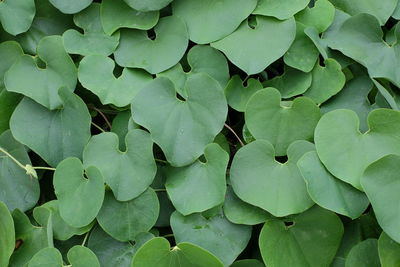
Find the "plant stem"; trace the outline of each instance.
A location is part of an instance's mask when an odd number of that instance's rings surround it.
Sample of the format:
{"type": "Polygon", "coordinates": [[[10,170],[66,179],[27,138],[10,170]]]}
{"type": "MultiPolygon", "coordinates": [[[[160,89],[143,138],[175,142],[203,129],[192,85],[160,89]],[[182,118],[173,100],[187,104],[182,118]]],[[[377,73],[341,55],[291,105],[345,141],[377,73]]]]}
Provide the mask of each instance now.
{"type": "Polygon", "coordinates": [[[84,238],[81,246],[85,246],[85,244],[89,235],[90,231],[88,231],[85,236],[84,238]]]}
{"type": "Polygon", "coordinates": [[[100,131],[104,133],[105,132],[107,132],[105,130],[101,128],[101,127],[93,122],[90,123],[96,128],[100,130],[100,131]]]}
{"type": "Polygon", "coordinates": [[[241,145],[242,146],[244,146],[244,143],[243,142],[233,129],[228,125],[225,123],[224,125],[229,131],[233,133],[233,134],[239,142],[241,145]]]}
{"type": "Polygon", "coordinates": [[[156,192],[164,192],[167,190],[165,189],[152,189],[156,192]]]}
{"type": "Polygon", "coordinates": [[[9,153],[4,149],[1,146],[0,148],[0,152],[4,153],[6,155],[16,163],[17,165],[25,170],[26,170],[26,167],[20,162],[9,153]]]}
{"type": "Polygon", "coordinates": [[[155,159],[156,162],[165,163],[163,164],[168,164],[168,162],[164,160],[159,159],[155,159]]]}
{"type": "Polygon", "coordinates": [[[174,237],[174,234],[166,234],[168,235],[164,235],[163,237],[174,237]]]}
{"type": "Polygon", "coordinates": [[[44,167],[38,166],[40,167],[33,167],[33,169],[42,170],[47,170],[54,171],[57,169],[50,167],[44,167]]]}
{"type": "Polygon", "coordinates": [[[92,108],[96,111],[102,116],[106,123],[110,130],[112,127],[112,126],[108,119],[104,114],[102,111],[95,107],[92,108]]]}

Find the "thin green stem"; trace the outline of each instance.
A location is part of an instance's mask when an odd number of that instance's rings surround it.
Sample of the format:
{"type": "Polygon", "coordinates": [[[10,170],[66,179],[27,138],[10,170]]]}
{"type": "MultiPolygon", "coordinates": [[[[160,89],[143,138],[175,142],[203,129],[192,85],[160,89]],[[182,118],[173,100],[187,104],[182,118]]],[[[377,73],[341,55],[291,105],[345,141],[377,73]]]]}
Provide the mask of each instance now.
{"type": "Polygon", "coordinates": [[[17,165],[25,170],[26,170],[26,167],[20,162],[9,153],[4,149],[0,147],[0,152],[4,153],[6,155],[16,163],[17,165]]]}
{"type": "Polygon", "coordinates": [[[105,130],[98,125],[93,122],[90,123],[96,128],[102,132],[107,132],[105,130]]]}
{"type": "Polygon", "coordinates": [[[244,143],[243,142],[233,129],[228,125],[225,123],[224,125],[229,131],[233,133],[233,134],[239,142],[241,145],[242,146],[244,146],[244,143]]]}
{"type": "Polygon", "coordinates": [[[82,243],[82,246],[85,246],[85,244],[88,238],[90,231],[88,231],[85,236],[82,243]]]}
{"type": "Polygon", "coordinates": [[[168,162],[164,160],[159,159],[155,159],[156,162],[165,163],[163,164],[168,164],[168,162]]]}
{"type": "Polygon", "coordinates": [[[166,234],[168,235],[164,235],[163,237],[174,237],[174,234],[166,234]]]}
{"type": "Polygon", "coordinates": [[[167,190],[165,189],[152,189],[156,192],[164,192],[167,190]]]}
{"type": "Polygon", "coordinates": [[[57,169],[50,167],[44,167],[38,166],[40,167],[33,167],[33,169],[38,170],[47,170],[54,171],[57,169]]]}

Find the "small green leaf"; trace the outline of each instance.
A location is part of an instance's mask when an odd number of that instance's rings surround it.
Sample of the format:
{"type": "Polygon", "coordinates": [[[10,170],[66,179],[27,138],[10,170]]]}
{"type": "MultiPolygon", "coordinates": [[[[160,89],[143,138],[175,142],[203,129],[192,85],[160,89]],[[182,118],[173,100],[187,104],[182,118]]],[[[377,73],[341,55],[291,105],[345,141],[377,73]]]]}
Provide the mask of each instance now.
{"type": "Polygon", "coordinates": [[[100,264],[96,256],[90,249],[83,246],[77,245],[76,245],[69,250],[67,256],[68,260],[72,266],[77,267],[86,267],[90,266],[95,267],[100,267],[100,264]]]}
{"type": "Polygon", "coordinates": [[[30,28],[35,15],[35,0],[5,0],[0,2],[0,17],[1,25],[3,26],[4,30],[13,35],[20,34],[26,32],[30,28]]]}
{"type": "Polygon", "coordinates": [[[259,261],[254,259],[247,259],[243,260],[240,260],[233,263],[230,267],[265,267],[265,265],[259,261]]]}
{"type": "Polygon", "coordinates": [[[139,11],[145,12],[152,11],[156,11],[161,9],[165,7],[174,0],[148,0],[144,1],[140,0],[123,0],[131,7],[139,11]]]}
{"type": "Polygon", "coordinates": [[[0,244],[0,267],[7,267],[9,262],[10,257],[14,251],[15,245],[15,232],[13,219],[7,207],[4,203],[0,201],[0,237],[1,235],[0,244]]]}
{"type": "Polygon", "coordinates": [[[400,244],[391,239],[385,232],[382,232],[381,236],[379,237],[378,244],[378,249],[380,261],[382,267],[393,267],[400,266],[400,244]]]}
{"type": "Polygon", "coordinates": [[[87,7],[91,4],[93,0],[67,0],[69,1],[61,0],[49,0],[50,3],[59,10],[63,13],[68,14],[74,14],[79,12],[87,7]]]}
{"type": "Polygon", "coordinates": [[[361,266],[376,267],[380,267],[379,257],[378,252],[378,241],[375,239],[367,239],[354,246],[349,253],[346,259],[345,267],[357,267],[361,266]]]}
{"type": "Polygon", "coordinates": [[[335,7],[327,0],[317,0],[312,8],[308,7],[297,14],[296,13],[295,19],[307,27],[315,27],[319,33],[321,33],[328,29],[328,28],[332,23],[334,19],[335,13],[335,7]]]}
{"type": "Polygon", "coordinates": [[[247,104],[251,96],[259,90],[263,89],[263,85],[261,84],[259,80],[251,78],[244,82],[241,79],[239,75],[236,75],[231,78],[229,82],[224,89],[225,93],[229,106],[236,110],[240,112],[244,112],[247,104]]]}
{"type": "Polygon", "coordinates": [[[253,14],[261,15],[266,16],[272,16],[277,18],[281,20],[287,19],[291,17],[298,12],[304,9],[309,4],[309,0],[286,0],[283,2],[279,0],[259,0],[258,4],[256,8],[253,12],[253,14]]]}
{"type": "Polygon", "coordinates": [[[32,258],[27,265],[27,267],[62,267],[63,265],[62,255],[61,254],[56,248],[48,247],[49,248],[44,248],[37,252],[32,258]]]}

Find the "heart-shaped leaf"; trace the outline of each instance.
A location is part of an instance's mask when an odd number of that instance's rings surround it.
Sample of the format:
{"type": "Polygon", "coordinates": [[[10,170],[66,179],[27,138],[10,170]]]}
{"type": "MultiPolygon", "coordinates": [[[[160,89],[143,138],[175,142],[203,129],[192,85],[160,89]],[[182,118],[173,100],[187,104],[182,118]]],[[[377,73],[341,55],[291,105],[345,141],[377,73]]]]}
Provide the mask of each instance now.
{"type": "Polygon", "coordinates": [[[210,45],[223,52],[232,63],[250,75],[258,73],[262,71],[272,63],[281,57],[289,48],[295,38],[296,30],[296,25],[293,18],[282,21],[269,17],[259,16],[255,16],[256,25],[252,28],[246,19],[233,33],[222,39],[210,45]],[[245,47],[247,52],[243,54],[243,47],[245,47]],[[239,42],[241,45],[237,46],[239,42]],[[283,32],[286,34],[281,34],[283,32]]]}
{"type": "Polygon", "coordinates": [[[129,6],[136,10],[144,12],[155,11],[159,10],[165,7],[174,0],[149,0],[145,1],[139,0],[124,0],[129,6]]]}
{"type": "Polygon", "coordinates": [[[67,158],[58,165],[54,175],[54,179],[53,181],[56,195],[59,201],[60,216],[70,225],[74,227],[82,227],[91,223],[96,217],[102,205],[104,197],[104,179],[101,172],[95,167],[91,166],[84,168],[80,160],[76,158],[67,158]]]}
{"type": "Polygon", "coordinates": [[[68,14],[74,14],[79,12],[87,7],[91,4],[93,0],[67,0],[69,1],[61,0],[49,0],[50,3],[59,10],[63,13],[68,14]]]}
{"type": "Polygon", "coordinates": [[[321,33],[328,29],[328,28],[332,23],[334,19],[335,13],[335,7],[327,0],[317,0],[313,7],[308,7],[300,12],[295,16],[296,20],[307,27],[313,27],[317,29],[318,33],[321,33]]]}
{"type": "Polygon", "coordinates": [[[343,226],[338,216],[331,212],[318,207],[314,207],[286,221],[274,220],[267,221],[261,231],[259,238],[259,243],[261,254],[266,265],[271,266],[312,267],[329,266],[333,259],[340,244],[343,233],[343,226]]]}
{"type": "Polygon", "coordinates": [[[346,259],[345,266],[348,267],[357,267],[361,266],[376,267],[381,267],[379,259],[378,250],[378,243],[377,239],[366,239],[353,247],[349,253],[346,259]]]}
{"type": "Polygon", "coordinates": [[[259,0],[258,4],[256,8],[252,13],[265,16],[272,16],[277,18],[281,20],[287,19],[289,18],[298,12],[304,9],[309,4],[309,0],[287,0],[283,2],[279,0],[259,0]]]}
{"type": "Polygon", "coordinates": [[[132,267],[167,267],[171,266],[178,267],[186,267],[190,266],[195,267],[200,267],[204,266],[213,267],[220,267],[224,266],[217,258],[206,250],[193,244],[184,242],[179,244],[171,249],[170,244],[167,239],[160,237],[156,237],[145,243],[138,251],[133,258],[132,267]]]}
{"type": "Polygon", "coordinates": [[[365,211],[369,204],[368,199],[365,194],[346,183],[336,178],[328,172],[320,161],[316,152],[312,151],[305,154],[297,163],[297,165],[306,183],[308,192],[313,201],[322,207],[335,212],[349,217],[353,219],[357,218],[365,211]]]}
{"type": "Polygon", "coordinates": [[[74,63],[70,57],[66,52],[63,45],[62,37],[58,36],[50,36],[42,38],[37,48],[38,57],[47,65],[45,69],[40,68],[35,61],[34,57],[28,55],[24,55],[5,73],[4,81],[7,91],[20,93],[34,100],[49,109],[55,109],[61,107],[62,101],[58,93],[59,87],[65,87],[72,92],[75,88],[77,80],[77,72],[74,63]]]}
{"type": "Polygon", "coordinates": [[[395,267],[400,265],[400,244],[394,241],[384,232],[383,231],[380,237],[379,236],[378,244],[378,248],[379,256],[381,264],[382,267],[395,267]]]}
{"type": "Polygon", "coordinates": [[[96,256],[90,249],[83,246],[77,245],[68,250],[67,257],[70,264],[75,267],[88,267],[86,266],[100,267],[100,264],[96,256]]]}
{"type": "Polygon", "coordinates": [[[189,242],[199,246],[209,251],[219,258],[226,266],[230,265],[244,249],[249,241],[251,234],[251,227],[249,226],[232,224],[223,215],[217,215],[207,219],[200,214],[194,214],[187,216],[182,216],[179,212],[174,212],[171,216],[171,226],[177,243],[185,242],[189,242]]]}
{"type": "Polygon", "coordinates": [[[176,14],[184,20],[188,28],[190,40],[199,44],[204,44],[216,41],[221,39],[232,33],[240,24],[244,20],[249,16],[256,6],[257,2],[256,0],[204,0],[200,2],[193,0],[175,0],[172,5],[174,14],[176,14]],[[224,24],[220,22],[224,20],[224,24]]]}
{"type": "Polygon", "coordinates": [[[10,128],[16,140],[27,146],[44,159],[49,165],[54,167],[66,157],[76,157],[81,158],[83,149],[90,137],[90,126],[91,120],[90,115],[86,106],[82,99],[65,88],[59,89],[59,95],[63,103],[63,108],[51,111],[33,101],[28,98],[24,98],[17,107],[12,116],[10,122],[10,128]],[[68,128],[68,131],[63,130],[68,128]]]}
{"type": "Polygon", "coordinates": [[[78,27],[83,29],[83,34],[73,29],[68,30],[62,34],[65,49],[68,53],[84,55],[85,56],[95,54],[108,56],[113,53],[118,45],[120,36],[118,32],[110,36],[104,33],[100,18],[100,3],[94,3],[87,8],[74,16],[74,22],[78,27]]]}
{"type": "Polygon", "coordinates": [[[4,203],[0,201],[0,237],[1,235],[0,244],[0,267],[7,267],[9,262],[10,257],[14,251],[15,247],[15,232],[13,219],[7,207],[4,203]]]}
{"type": "Polygon", "coordinates": [[[366,169],[361,179],[361,184],[367,195],[371,203],[380,226],[391,238],[400,243],[400,234],[398,230],[400,226],[399,202],[400,176],[398,173],[400,169],[399,162],[400,164],[400,156],[396,155],[388,155],[374,162],[370,165],[366,169]]]}
{"type": "Polygon", "coordinates": [[[106,182],[112,190],[117,200],[122,201],[130,200],[137,197],[141,194],[149,187],[153,180],[157,170],[152,151],[153,144],[148,133],[142,130],[137,129],[128,132],[125,138],[126,147],[126,151],[122,152],[118,149],[119,141],[117,135],[113,133],[105,133],[92,137],[90,141],[85,148],[83,157],[85,167],[94,166],[98,168],[104,176],[106,182]]]}
{"type": "Polygon", "coordinates": [[[281,156],[286,155],[286,151],[288,147],[293,141],[300,140],[304,140],[313,141],[314,129],[320,118],[320,111],[317,105],[311,99],[304,97],[298,97],[292,102],[281,102],[281,94],[274,88],[268,88],[259,91],[252,96],[249,101],[245,113],[245,118],[246,124],[251,134],[257,139],[263,139],[267,140],[273,144],[275,148],[277,156],[281,156]]]}
{"type": "Polygon", "coordinates": [[[80,63],[78,74],[79,80],[83,86],[98,96],[103,104],[112,104],[116,106],[121,107],[128,105],[132,100],[139,90],[152,80],[152,76],[143,70],[124,68],[121,75],[117,78],[114,76],[113,71],[115,67],[115,64],[113,60],[105,56],[99,55],[93,55],[85,57],[80,63]]]}
{"type": "Polygon", "coordinates": [[[165,186],[169,196],[175,208],[184,215],[186,215],[197,212],[201,212],[223,203],[226,190],[226,171],[229,160],[229,155],[217,144],[213,143],[206,146],[204,151],[204,155],[206,162],[204,163],[199,160],[188,166],[179,168],[170,167],[165,169],[166,181],[165,186]]]}
{"type": "Polygon", "coordinates": [[[224,89],[225,93],[229,106],[236,110],[240,112],[244,112],[246,108],[247,103],[251,96],[256,92],[264,88],[259,80],[251,78],[244,82],[241,79],[239,75],[234,75],[224,89]]]}
{"type": "Polygon", "coordinates": [[[120,241],[124,241],[135,240],[135,237],[140,233],[149,231],[155,224],[159,214],[159,202],[156,194],[153,190],[149,188],[142,194],[136,198],[125,202],[121,202],[115,199],[111,191],[106,191],[104,202],[102,207],[97,217],[97,220],[102,228],[106,232],[114,238],[120,241]],[[113,213],[113,217],[109,215],[113,213]]]}
{"type": "Polygon", "coordinates": [[[185,23],[179,18],[175,16],[168,16],[160,19],[154,30],[156,36],[154,40],[150,39],[146,31],[134,30],[125,30],[121,31],[120,43],[117,49],[114,53],[115,60],[118,65],[125,67],[142,68],[151,73],[154,74],[164,71],[177,64],[184,54],[188,45],[188,35],[185,23]]]}
{"type": "Polygon", "coordinates": [[[63,261],[62,256],[58,249],[52,247],[48,247],[42,249],[35,254],[26,266],[29,267],[62,267],[63,265],[63,261]]]}
{"type": "MultiPolygon", "coordinates": [[[[111,35],[116,31],[121,28],[130,28],[143,30],[147,30],[153,28],[157,23],[159,19],[159,12],[139,12],[136,10],[131,8],[122,0],[103,0],[101,4],[101,21],[104,30],[106,34],[111,35]]],[[[147,3],[148,1],[142,2],[147,3]]]]}
{"type": "Polygon", "coordinates": [[[179,167],[187,165],[195,161],[203,152],[206,145],[212,142],[215,137],[222,129],[227,115],[227,103],[222,90],[217,81],[205,74],[194,74],[188,78],[185,86],[185,90],[188,96],[186,100],[182,101],[176,97],[176,90],[173,83],[169,79],[162,77],[157,78],[151,82],[138,93],[131,104],[132,114],[134,121],[146,128],[150,131],[152,139],[161,147],[168,161],[172,166],[179,167]]]}
{"type": "MultiPolygon", "coordinates": [[[[0,150],[0,201],[4,202],[10,210],[19,209],[22,211],[26,211],[32,208],[37,202],[39,198],[40,192],[39,184],[37,179],[28,175],[25,170],[18,165],[9,157],[0,150]]],[[[8,130],[0,135],[0,148],[11,155],[23,165],[32,165],[24,146],[16,141],[9,130],[8,130]]]]}
{"type": "Polygon", "coordinates": [[[265,140],[256,140],[240,149],[235,155],[230,170],[230,179],[232,187],[237,196],[244,201],[267,211],[273,215],[279,217],[302,212],[311,207],[314,203],[310,198],[307,192],[306,185],[296,164],[297,162],[306,152],[314,150],[314,145],[306,141],[297,141],[291,144],[288,149],[288,161],[283,164],[275,160],[275,151],[271,144],[265,140]]]}
{"type": "Polygon", "coordinates": [[[348,110],[340,109],[324,114],[315,129],[315,142],[318,155],[322,162],[326,167],[328,171],[338,178],[352,185],[361,191],[360,179],[362,174],[369,164],[386,155],[399,153],[400,149],[400,112],[386,109],[376,109],[369,113],[368,120],[369,130],[363,134],[359,130],[359,120],[355,112],[348,110]]]}
{"type": "Polygon", "coordinates": [[[35,14],[35,0],[6,0],[0,2],[0,21],[5,31],[6,31],[10,34],[15,35],[20,34],[27,31],[30,27],[34,18],[35,14]]]}

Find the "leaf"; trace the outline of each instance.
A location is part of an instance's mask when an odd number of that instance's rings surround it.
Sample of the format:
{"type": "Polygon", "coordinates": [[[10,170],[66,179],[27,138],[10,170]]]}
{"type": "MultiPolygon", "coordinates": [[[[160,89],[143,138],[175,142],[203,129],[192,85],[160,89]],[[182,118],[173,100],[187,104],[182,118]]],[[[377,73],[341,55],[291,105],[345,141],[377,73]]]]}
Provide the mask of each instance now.
{"type": "Polygon", "coordinates": [[[158,217],[159,211],[159,204],[156,193],[151,189],[149,188],[141,195],[129,201],[121,202],[115,199],[111,191],[106,191],[103,205],[97,217],[97,220],[102,228],[106,232],[114,238],[120,241],[124,241],[135,240],[135,237],[140,233],[149,231],[154,225],[158,217]],[[113,213],[113,217],[109,215],[113,213]]]}
{"type": "Polygon", "coordinates": [[[138,251],[133,258],[132,267],[167,267],[171,266],[178,267],[184,267],[188,266],[199,267],[203,266],[216,267],[222,267],[223,265],[215,256],[202,248],[190,243],[181,243],[171,249],[170,244],[167,239],[160,237],[156,237],[145,243],[138,251]]]}
{"type": "MultiPolygon", "coordinates": [[[[19,209],[22,211],[26,211],[32,208],[36,204],[39,199],[40,191],[39,184],[37,179],[27,175],[26,171],[19,166],[9,157],[0,151],[0,200],[6,204],[9,210],[19,209]]],[[[24,146],[16,141],[9,130],[7,130],[0,135],[0,148],[3,149],[24,165],[32,165],[24,146]]]]}
{"type": "Polygon", "coordinates": [[[10,128],[16,140],[27,146],[34,151],[51,166],[54,167],[66,157],[76,157],[81,158],[83,149],[90,137],[90,124],[91,120],[90,115],[84,102],[76,95],[72,93],[66,88],[59,89],[59,96],[63,103],[63,108],[51,111],[36,103],[28,98],[24,98],[19,104],[13,114],[10,120],[10,128]]]}
{"type": "Polygon", "coordinates": [[[171,0],[149,0],[145,1],[137,0],[124,0],[128,5],[134,9],[144,12],[152,11],[156,11],[161,9],[165,7],[170,3],[173,1],[171,0]]]}
{"type": "Polygon", "coordinates": [[[171,227],[173,231],[176,243],[189,242],[199,246],[207,250],[216,256],[228,267],[244,249],[248,244],[251,234],[251,227],[249,226],[232,224],[223,215],[216,215],[208,219],[207,219],[200,214],[194,214],[187,216],[183,216],[177,212],[174,212],[171,216],[171,227]]]}
{"type": "Polygon", "coordinates": [[[83,29],[83,34],[73,29],[70,29],[63,33],[62,37],[63,37],[64,46],[67,52],[73,54],[79,54],[85,56],[95,54],[108,56],[114,52],[118,45],[119,41],[119,32],[118,32],[109,37],[104,31],[100,19],[100,3],[92,3],[90,6],[74,16],[74,22],[78,27],[83,29]]]}
{"type": "Polygon", "coordinates": [[[32,258],[27,265],[27,267],[62,267],[63,265],[62,256],[60,252],[55,248],[49,247],[42,249],[35,254],[32,258]]]}
{"type": "Polygon", "coordinates": [[[160,19],[154,30],[156,36],[154,40],[149,38],[147,32],[138,30],[125,30],[121,31],[120,43],[117,49],[114,53],[115,60],[117,64],[123,67],[140,68],[144,69],[152,74],[155,74],[166,70],[178,63],[183,56],[188,45],[188,34],[185,24],[180,18],[173,16],[168,16],[160,19]]]}
{"type": "Polygon", "coordinates": [[[268,213],[262,209],[251,205],[243,201],[237,197],[230,186],[227,189],[227,193],[225,199],[223,207],[224,214],[229,221],[236,224],[254,225],[258,224],[263,223],[268,219],[273,217],[268,213]]]}
{"type": "Polygon", "coordinates": [[[323,115],[315,130],[315,142],[318,155],[322,162],[330,173],[342,181],[349,183],[357,189],[362,190],[360,183],[360,179],[364,171],[371,163],[384,156],[390,154],[397,154],[400,148],[399,135],[400,112],[387,109],[377,109],[370,112],[368,116],[368,120],[369,130],[363,134],[359,130],[359,119],[354,111],[342,109],[338,109],[330,112],[323,115]]]}
{"type": "Polygon", "coordinates": [[[105,181],[111,188],[117,200],[122,201],[127,201],[136,198],[141,194],[149,187],[153,180],[157,171],[155,162],[153,158],[153,144],[148,133],[142,130],[136,129],[128,132],[125,138],[126,148],[125,152],[120,151],[118,147],[119,141],[117,135],[113,133],[103,133],[96,136],[93,136],[85,148],[83,157],[84,167],[94,166],[100,170],[104,176],[105,181]]]}
{"type": "Polygon", "coordinates": [[[346,259],[345,266],[348,267],[368,266],[373,267],[380,267],[379,257],[378,252],[378,243],[376,239],[368,239],[361,242],[352,248],[348,255],[346,259]]]}
{"type": "Polygon", "coordinates": [[[251,134],[257,139],[265,139],[272,143],[275,148],[277,156],[281,156],[286,155],[286,150],[291,143],[297,140],[304,140],[313,141],[314,129],[320,118],[320,112],[318,106],[310,99],[306,97],[298,97],[292,102],[285,103],[281,101],[281,96],[278,90],[274,88],[266,88],[255,93],[250,99],[247,105],[245,113],[245,118],[246,124],[251,134]]]}
{"type": "Polygon", "coordinates": [[[213,143],[206,146],[204,151],[205,163],[198,159],[192,164],[182,168],[167,167],[165,170],[166,179],[165,186],[168,194],[174,206],[181,214],[186,215],[207,210],[224,202],[224,198],[226,190],[226,172],[229,159],[229,155],[217,144],[213,143]]]}
{"type": "Polygon", "coordinates": [[[0,201],[0,236],[2,237],[0,240],[0,267],[7,267],[11,256],[14,251],[15,245],[15,232],[13,219],[7,207],[4,203],[0,201]]]}
{"type": "Polygon", "coordinates": [[[319,33],[321,33],[328,29],[328,28],[332,23],[334,19],[335,13],[335,7],[327,0],[317,0],[312,8],[308,7],[301,11],[302,12],[297,13],[295,17],[296,21],[301,23],[307,27],[315,27],[319,33]]]}
{"type": "Polygon", "coordinates": [[[235,155],[233,159],[230,171],[230,179],[232,188],[238,197],[249,204],[262,208],[277,217],[285,216],[302,212],[310,208],[314,203],[310,198],[307,192],[306,185],[296,164],[303,154],[314,149],[314,145],[306,141],[297,141],[291,144],[288,149],[288,161],[283,164],[275,160],[275,151],[271,144],[265,140],[256,140],[240,149],[235,155]]]}
{"type": "Polygon", "coordinates": [[[260,233],[259,242],[260,249],[264,262],[268,266],[290,266],[294,267],[315,266],[329,266],[332,261],[339,246],[343,233],[343,226],[338,216],[331,212],[318,207],[314,207],[305,212],[286,220],[271,220],[266,222],[260,233]]]}
{"type": "Polygon", "coordinates": [[[88,267],[86,266],[100,267],[100,264],[95,254],[89,249],[83,246],[77,245],[76,245],[69,250],[67,255],[68,259],[72,266],[77,267],[88,267]]]}
{"type": "Polygon", "coordinates": [[[211,44],[211,46],[223,52],[232,63],[249,75],[259,73],[286,53],[295,38],[296,28],[295,22],[293,18],[282,21],[269,17],[257,16],[255,18],[256,26],[253,28],[249,26],[248,21],[242,22],[238,28],[233,33],[222,39],[211,44]],[[243,48],[246,48],[247,53],[243,53],[243,48]],[[270,36],[274,36],[274,38],[270,38],[270,36]],[[240,42],[240,46],[236,45],[240,42]],[[281,34],[283,32],[286,34],[281,34]]]}
{"type": "Polygon", "coordinates": [[[62,0],[49,0],[49,2],[63,13],[68,14],[74,14],[79,12],[87,7],[91,4],[93,0],[70,0],[66,1],[62,0]]]}
{"type": "Polygon", "coordinates": [[[349,217],[353,219],[357,218],[367,209],[369,202],[365,194],[352,187],[352,186],[338,179],[328,172],[320,161],[316,152],[312,151],[305,154],[302,157],[297,163],[297,165],[306,183],[308,192],[313,201],[322,207],[335,212],[349,217]]]}
{"type": "Polygon", "coordinates": [[[222,130],[227,114],[227,104],[222,90],[217,81],[205,74],[196,74],[190,76],[187,80],[185,88],[188,96],[185,101],[181,100],[176,97],[176,90],[173,83],[166,78],[160,77],[155,79],[139,92],[134,99],[131,105],[133,120],[140,125],[148,129],[154,142],[160,146],[170,164],[175,167],[181,167],[192,163],[202,154],[206,145],[212,142],[216,135],[222,130]]]}
{"type": "Polygon", "coordinates": [[[190,40],[198,44],[207,44],[221,39],[232,33],[240,24],[244,20],[248,17],[257,5],[257,0],[204,0],[200,2],[193,0],[176,0],[172,2],[173,13],[182,18],[188,27],[189,36],[190,40]]]}
{"type": "Polygon", "coordinates": [[[49,36],[43,38],[38,45],[37,52],[38,56],[46,65],[45,69],[40,68],[35,62],[34,58],[28,55],[24,55],[6,72],[4,79],[5,86],[8,91],[13,92],[20,93],[34,100],[38,103],[52,110],[59,108],[63,101],[57,93],[60,87],[66,87],[68,91],[73,92],[76,86],[77,76],[75,65],[69,55],[65,52],[61,36],[49,36]]]}
{"type": "Polygon", "coordinates": [[[244,260],[240,260],[233,263],[230,267],[265,267],[265,265],[259,261],[254,259],[248,259],[244,260]]]}
{"type": "Polygon", "coordinates": [[[115,65],[113,60],[103,55],[91,55],[83,58],[79,66],[78,76],[82,86],[86,88],[98,96],[103,104],[112,104],[119,107],[128,106],[134,97],[148,82],[152,80],[152,76],[143,70],[136,69],[124,68],[121,75],[117,79],[113,73],[115,65]]]}
{"type": "Polygon", "coordinates": [[[378,249],[380,261],[382,267],[395,267],[400,265],[400,244],[394,241],[384,232],[383,231],[380,237],[379,236],[378,245],[378,249]]]}
{"type": "Polygon", "coordinates": [[[234,75],[224,89],[225,93],[229,106],[236,110],[236,111],[243,112],[245,111],[248,101],[253,94],[262,89],[263,89],[263,85],[261,84],[259,80],[251,78],[246,81],[242,81],[239,75],[234,75]]]}
{"type": "Polygon", "coordinates": [[[12,35],[20,34],[27,31],[30,27],[32,23],[33,19],[35,15],[35,4],[34,0],[5,0],[0,2],[0,20],[1,24],[5,31],[12,35]]]}
{"type": "Polygon", "coordinates": [[[304,94],[306,96],[314,100],[318,104],[322,103],[326,101],[333,96],[340,92],[344,86],[346,81],[345,74],[341,71],[341,66],[338,62],[333,59],[328,58],[324,62],[324,66],[320,66],[319,63],[315,66],[312,72],[312,83],[310,87],[304,94]]]}
{"type": "Polygon", "coordinates": [[[253,12],[253,14],[261,15],[266,16],[272,16],[277,18],[281,20],[284,20],[289,18],[298,12],[304,9],[308,5],[309,1],[307,0],[288,0],[284,2],[277,0],[260,0],[256,8],[253,12]]]}
{"type": "Polygon", "coordinates": [[[400,215],[398,212],[398,191],[400,188],[400,176],[398,175],[400,156],[396,155],[388,155],[374,162],[367,167],[361,179],[361,184],[367,195],[372,205],[379,224],[388,235],[397,242],[400,242],[400,235],[398,230],[400,226],[400,215]]]}
{"type": "MultiPolygon", "coordinates": [[[[147,30],[153,28],[157,23],[159,19],[159,12],[139,12],[131,8],[127,4],[124,0],[103,0],[101,3],[101,10],[100,8],[101,15],[100,17],[103,28],[106,34],[110,35],[117,31],[118,29],[123,28],[129,28],[143,30],[147,30]]],[[[147,1],[142,3],[149,3],[147,1]]]]}
{"type": "Polygon", "coordinates": [[[54,174],[54,179],[53,181],[56,195],[59,202],[59,208],[61,217],[70,225],[74,227],[83,227],[91,223],[96,217],[102,205],[104,197],[104,179],[101,172],[95,166],[84,167],[80,160],[76,158],[67,158],[58,164],[58,165],[54,174]]]}

